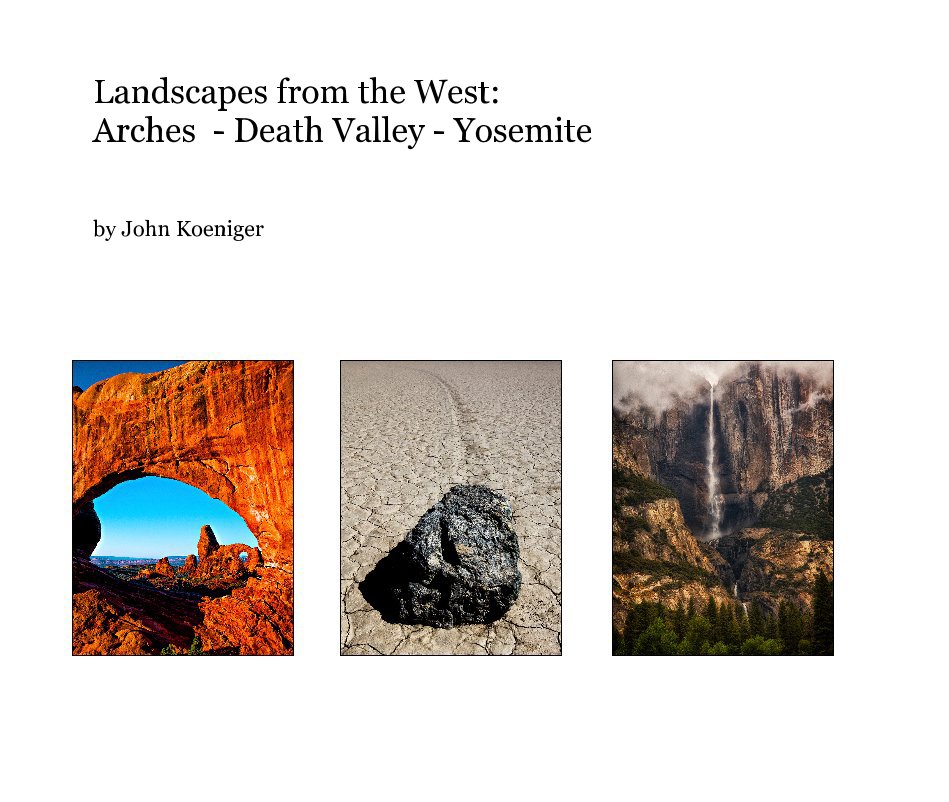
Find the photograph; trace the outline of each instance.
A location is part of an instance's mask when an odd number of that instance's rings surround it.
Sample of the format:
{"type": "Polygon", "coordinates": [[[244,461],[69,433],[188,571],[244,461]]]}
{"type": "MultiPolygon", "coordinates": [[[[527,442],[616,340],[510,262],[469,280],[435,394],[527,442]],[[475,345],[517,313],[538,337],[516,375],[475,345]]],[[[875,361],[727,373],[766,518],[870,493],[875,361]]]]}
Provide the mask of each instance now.
{"type": "Polygon", "coordinates": [[[612,452],[612,646],[614,655],[833,655],[834,532],[833,519],[834,443],[833,361],[617,361],[613,365],[612,452]]]}
{"type": "Polygon", "coordinates": [[[561,651],[561,369],[560,361],[342,361],[341,372],[341,655],[559,655],[561,651]]]}
{"type": "Polygon", "coordinates": [[[77,361],[72,362],[72,654],[77,655],[293,655],[293,589],[293,361],[77,361]]]}

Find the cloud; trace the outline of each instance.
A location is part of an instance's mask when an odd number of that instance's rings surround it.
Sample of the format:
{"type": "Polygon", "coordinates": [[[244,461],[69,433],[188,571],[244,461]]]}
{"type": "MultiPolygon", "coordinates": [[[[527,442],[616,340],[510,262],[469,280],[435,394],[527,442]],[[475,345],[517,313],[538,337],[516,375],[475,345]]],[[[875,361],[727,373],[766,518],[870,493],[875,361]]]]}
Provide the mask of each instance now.
{"type": "MultiPolygon", "coordinates": [[[[705,397],[709,386],[745,373],[752,363],[745,361],[643,361],[639,362],[613,362],[613,405],[624,410],[637,406],[647,406],[659,413],[683,401],[693,401],[705,397]]],[[[779,373],[793,373],[808,376],[823,389],[807,400],[806,405],[812,405],[822,398],[829,398],[832,393],[833,362],[773,361],[756,363],[779,373]]]]}

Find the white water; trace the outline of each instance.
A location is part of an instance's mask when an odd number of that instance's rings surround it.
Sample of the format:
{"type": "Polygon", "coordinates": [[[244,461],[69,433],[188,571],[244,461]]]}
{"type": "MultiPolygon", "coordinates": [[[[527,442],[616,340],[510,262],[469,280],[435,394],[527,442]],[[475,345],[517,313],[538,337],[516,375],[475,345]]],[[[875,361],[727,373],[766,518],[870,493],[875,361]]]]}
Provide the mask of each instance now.
{"type": "Polygon", "coordinates": [[[715,383],[709,380],[710,390],[710,406],[708,432],[707,478],[708,490],[708,499],[707,506],[710,529],[708,539],[716,539],[720,536],[721,514],[721,500],[719,496],[719,485],[718,478],[715,468],[715,443],[714,410],[715,399],[714,394],[715,383]]]}
{"type": "MultiPolygon", "coordinates": [[[[736,581],[733,586],[733,594],[736,599],[739,599],[738,584],[736,581]]],[[[741,601],[742,608],[743,608],[744,614],[747,618],[748,610],[748,605],[746,601],[741,601]]]]}

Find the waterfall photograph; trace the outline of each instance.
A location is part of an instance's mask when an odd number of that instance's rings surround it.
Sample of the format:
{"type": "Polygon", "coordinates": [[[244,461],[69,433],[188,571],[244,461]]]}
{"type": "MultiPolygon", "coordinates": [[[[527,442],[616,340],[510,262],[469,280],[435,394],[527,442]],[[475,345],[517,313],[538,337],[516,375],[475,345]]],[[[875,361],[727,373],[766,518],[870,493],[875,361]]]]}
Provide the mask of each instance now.
{"type": "Polygon", "coordinates": [[[833,361],[617,361],[613,365],[612,452],[613,480],[612,549],[613,655],[833,655],[833,361]]]}

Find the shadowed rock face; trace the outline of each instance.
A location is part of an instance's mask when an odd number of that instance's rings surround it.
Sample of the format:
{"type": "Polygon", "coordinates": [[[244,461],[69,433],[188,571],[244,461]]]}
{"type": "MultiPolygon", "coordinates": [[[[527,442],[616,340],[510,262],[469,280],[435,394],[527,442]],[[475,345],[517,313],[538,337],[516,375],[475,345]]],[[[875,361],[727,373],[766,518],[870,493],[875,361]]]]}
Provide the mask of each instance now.
{"type": "Polygon", "coordinates": [[[73,548],[79,555],[86,556],[91,555],[101,538],[101,523],[95,510],[94,505],[91,501],[80,506],[74,511],[72,528],[73,548]]]}
{"type": "Polygon", "coordinates": [[[420,624],[448,628],[464,624],[488,623],[502,618],[517,597],[522,582],[518,567],[519,548],[510,503],[502,496],[484,486],[455,486],[422,517],[411,533],[377,564],[360,585],[363,596],[391,623],[420,624]]]}

